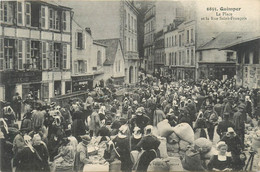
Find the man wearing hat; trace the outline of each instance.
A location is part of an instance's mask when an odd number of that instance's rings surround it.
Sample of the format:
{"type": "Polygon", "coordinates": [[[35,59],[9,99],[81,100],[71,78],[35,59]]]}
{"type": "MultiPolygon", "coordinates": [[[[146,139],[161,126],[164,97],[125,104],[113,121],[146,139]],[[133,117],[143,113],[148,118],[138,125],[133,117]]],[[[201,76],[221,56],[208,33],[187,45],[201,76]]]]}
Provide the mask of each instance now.
{"type": "Polygon", "coordinates": [[[81,137],[82,141],[77,145],[77,149],[75,157],[74,168],[75,171],[78,172],[82,172],[85,164],[87,164],[91,163],[88,156],[88,150],[87,145],[90,143],[91,139],[89,135],[87,134],[82,136],[81,137]]]}
{"type": "Polygon", "coordinates": [[[136,111],[136,116],[133,117],[130,122],[131,124],[132,129],[136,126],[140,128],[142,133],[143,133],[145,127],[149,124],[150,120],[150,118],[148,116],[144,114],[144,109],[143,107],[139,107],[136,111]]]}
{"type": "MultiPolygon", "coordinates": [[[[245,132],[244,134],[245,126],[246,119],[245,115],[247,114],[243,114],[244,110],[244,106],[245,105],[241,104],[236,108],[237,112],[235,112],[233,118],[234,128],[237,134],[240,138],[242,142],[243,143],[244,143],[244,136],[245,132]]],[[[242,148],[244,148],[244,144],[243,145],[242,143],[242,148]]]]}
{"type": "Polygon", "coordinates": [[[223,120],[220,122],[219,123],[217,127],[217,130],[216,130],[218,134],[220,137],[221,139],[226,133],[228,128],[230,127],[234,128],[234,124],[229,120],[230,118],[230,117],[229,113],[224,113],[223,116],[223,120]]]}

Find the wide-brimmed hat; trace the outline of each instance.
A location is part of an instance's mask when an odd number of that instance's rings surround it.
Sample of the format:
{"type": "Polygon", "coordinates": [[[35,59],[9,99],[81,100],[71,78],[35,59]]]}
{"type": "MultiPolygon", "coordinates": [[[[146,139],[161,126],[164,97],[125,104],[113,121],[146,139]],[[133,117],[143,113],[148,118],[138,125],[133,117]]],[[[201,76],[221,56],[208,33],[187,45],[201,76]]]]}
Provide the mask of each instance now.
{"type": "Polygon", "coordinates": [[[126,133],[127,129],[127,126],[126,125],[122,125],[119,129],[118,137],[121,138],[126,138],[127,137],[126,133]]]}

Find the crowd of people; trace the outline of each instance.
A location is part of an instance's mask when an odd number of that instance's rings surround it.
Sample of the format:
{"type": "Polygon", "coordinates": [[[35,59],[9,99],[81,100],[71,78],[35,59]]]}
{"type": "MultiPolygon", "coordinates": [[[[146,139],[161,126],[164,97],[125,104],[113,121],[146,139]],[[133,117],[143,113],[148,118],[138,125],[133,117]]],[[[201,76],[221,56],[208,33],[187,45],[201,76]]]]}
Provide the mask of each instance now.
{"type": "MultiPolygon", "coordinates": [[[[90,158],[88,146],[92,139],[99,137],[101,142],[107,144],[102,156],[112,167],[113,162],[120,162],[120,170],[125,171],[135,170],[140,171],[146,171],[151,161],[159,157],[161,153],[159,147],[161,142],[154,131],[160,122],[166,120],[173,127],[186,122],[194,131],[195,139],[204,138],[214,142],[215,130],[220,139],[216,141],[217,154],[213,156],[207,164],[203,164],[203,170],[242,170],[245,165],[246,155],[244,151],[249,148],[245,144],[245,125],[254,118],[258,122],[260,111],[259,90],[240,87],[238,89],[234,84],[234,79],[224,81],[214,80],[203,80],[192,84],[184,81],[159,83],[154,80],[144,80],[140,85],[130,89],[121,96],[111,96],[102,102],[95,91],[90,91],[86,100],[72,98],[64,108],[54,102],[50,103],[30,103],[33,101],[24,101],[24,114],[21,116],[21,108],[22,100],[17,92],[11,104],[5,103],[2,109],[0,121],[1,161],[1,171],[64,171],[83,171],[84,166],[93,163],[90,158]],[[132,151],[141,152],[137,160],[133,160],[132,151]],[[16,124],[21,119],[21,126],[16,124]]],[[[108,91],[106,95],[112,93],[108,91]]]]}

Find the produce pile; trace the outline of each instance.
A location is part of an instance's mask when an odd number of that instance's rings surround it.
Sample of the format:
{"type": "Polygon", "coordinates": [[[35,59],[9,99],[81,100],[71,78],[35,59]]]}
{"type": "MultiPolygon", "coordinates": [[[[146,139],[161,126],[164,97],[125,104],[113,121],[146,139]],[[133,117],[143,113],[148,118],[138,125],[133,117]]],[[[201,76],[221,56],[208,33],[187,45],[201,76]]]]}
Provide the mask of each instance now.
{"type": "Polygon", "coordinates": [[[180,169],[188,170],[187,164],[191,163],[192,164],[194,160],[198,161],[197,163],[195,162],[196,165],[203,164],[203,166],[206,166],[210,159],[217,151],[212,145],[211,141],[205,138],[199,138],[196,140],[194,140],[194,132],[190,125],[186,123],[181,123],[174,127],[171,127],[167,120],[162,120],[154,129],[154,134],[160,138],[161,144],[159,148],[160,152],[161,158],[158,158],[151,162],[149,168],[151,169],[163,171],[169,171],[168,169],[172,169],[170,171],[183,171],[180,169]],[[194,156],[189,153],[190,149],[191,150],[195,150],[194,156]],[[177,164],[174,165],[169,165],[169,162],[174,162],[177,164]],[[166,144],[162,142],[165,138],[166,144]],[[175,161],[170,161],[169,158],[174,160],[175,161]],[[177,162],[182,162],[181,164],[177,162]],[[197,158],[195,158],[197,154],[197,158]]]}

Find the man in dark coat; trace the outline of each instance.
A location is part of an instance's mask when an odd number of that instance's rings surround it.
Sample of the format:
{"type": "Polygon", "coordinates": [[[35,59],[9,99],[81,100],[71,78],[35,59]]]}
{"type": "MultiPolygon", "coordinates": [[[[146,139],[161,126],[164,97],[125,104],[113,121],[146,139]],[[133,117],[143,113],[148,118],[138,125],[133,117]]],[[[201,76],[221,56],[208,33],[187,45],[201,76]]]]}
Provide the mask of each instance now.
{"type": "Polygon", "coordinates": [[[234,128],[234,124],[229,120],[229,113],[224,113],[223,116],[224,117],[222,121],[220,122],[219,123],[217,128],[217,132],[221,139],[226,133],[228,128],[230,127],[234,128]]]}
{"type": "Polygon", "coordinates": [[[132,129],[131,132],[135,126],[139,127],[140,128],[142,133],[143,133],[144,129],[150,122],[150,118],[144,114],[144,109],[141,107],[137,109],[136,112],[136,116],[134,116],[131,120],[131,125],[132,129]]]}

